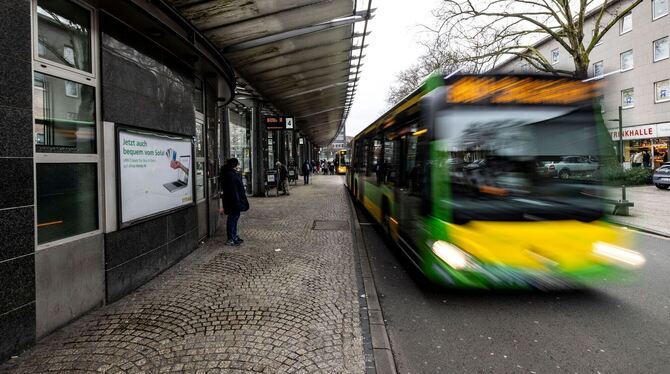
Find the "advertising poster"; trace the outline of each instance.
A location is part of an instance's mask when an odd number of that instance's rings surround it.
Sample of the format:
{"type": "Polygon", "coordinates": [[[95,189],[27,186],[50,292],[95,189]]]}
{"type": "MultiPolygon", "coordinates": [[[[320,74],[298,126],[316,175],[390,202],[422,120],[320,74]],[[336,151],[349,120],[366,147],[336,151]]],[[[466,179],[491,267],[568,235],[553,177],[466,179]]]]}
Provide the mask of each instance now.
{"type": "Polygon", "coordinates": [[[121,220],[122,224],[193,203],[192,141],[187,138],[124,129],[118,132],[118,144],[121,220]]]}

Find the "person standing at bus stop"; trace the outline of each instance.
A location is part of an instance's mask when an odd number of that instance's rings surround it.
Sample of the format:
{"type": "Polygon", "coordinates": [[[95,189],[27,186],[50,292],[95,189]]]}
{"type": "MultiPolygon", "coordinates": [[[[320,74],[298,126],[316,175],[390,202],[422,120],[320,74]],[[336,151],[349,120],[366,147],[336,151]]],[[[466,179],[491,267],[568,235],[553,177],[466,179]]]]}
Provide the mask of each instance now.
{"type": "Polygon", "coordinates": [[[309,184],[309,175],[312,169],[311,164],[309,161],[305,160],[305,161],[302,166],[302,168],[304,184],[309,184]]]}
{"type": "Polygon", "coordinates": [[[235,158],[230,158],[223,167],[220,176],[221,195],[223,204],[223,211],[227,216],[226,231],[227,229],[227,240],[225,244],[229,246],[239,246],[243,241],[237,234],[238,221],[241,213],[249,209],[249,203],[247,199],[245,190],[240,172],[239,160],[235,158]]]}
{"type": "Polygon", "coordinates": [[[289,191],[288,190],[288,180],[287,182],[288,174],[288,170],[285,165],[278,161],[276,163],[276,167],[279,179],[278,185],[277,188],[282,191],[284,195],[290,195],[289,191]]]}

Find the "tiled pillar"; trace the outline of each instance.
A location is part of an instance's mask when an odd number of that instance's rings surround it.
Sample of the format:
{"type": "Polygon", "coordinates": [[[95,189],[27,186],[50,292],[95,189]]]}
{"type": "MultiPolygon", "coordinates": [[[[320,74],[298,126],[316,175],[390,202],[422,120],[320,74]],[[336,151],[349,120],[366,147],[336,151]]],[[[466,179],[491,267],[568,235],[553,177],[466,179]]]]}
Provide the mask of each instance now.
{"type": "Polygon", "coordinates": [[[0,262],[0,346],[0,362],[34,342],[35,338],[35,259],[34,184],[32,109],[30,2],[26,0],[18,0],[10,2],[0,1],[0,68],[2,74],[0,81],[0,168],[3,172],[0,177],[0,262]]]}

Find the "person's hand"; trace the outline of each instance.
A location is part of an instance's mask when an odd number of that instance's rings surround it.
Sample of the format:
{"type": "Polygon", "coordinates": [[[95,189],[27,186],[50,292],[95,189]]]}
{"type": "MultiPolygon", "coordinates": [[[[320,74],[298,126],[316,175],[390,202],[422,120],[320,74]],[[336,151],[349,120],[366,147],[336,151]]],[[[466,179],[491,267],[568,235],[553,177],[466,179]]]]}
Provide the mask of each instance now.
{"type": "Polygon", "coordinates": [[[170,162],[170,167],[174,169],[183,169],[184,167],[180,161],[172,160],[170,162]]]}

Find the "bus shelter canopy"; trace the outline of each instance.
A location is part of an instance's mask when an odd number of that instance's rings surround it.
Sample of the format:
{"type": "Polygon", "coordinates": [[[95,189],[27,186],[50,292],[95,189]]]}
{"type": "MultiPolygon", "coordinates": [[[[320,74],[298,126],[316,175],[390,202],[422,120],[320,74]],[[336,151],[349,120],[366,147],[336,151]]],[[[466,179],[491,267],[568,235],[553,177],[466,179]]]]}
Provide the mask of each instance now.
{"type": "MultiPolygon", "coordinates": [[[[369,18],[369,12],[355,12],[353,0],[167,0],[171,5],[205,35],[217,47],[243,80],[282,114],[295,117],[297,127],[310,140],[317,145],[325,146],[333,140],[344,123],[355,88],[353,76],[362,46],[354,45],[354,23],[369,18]]],[[[238,97],[255,95],[243,87],[238,87],[235,92],[238,97]]]]}

